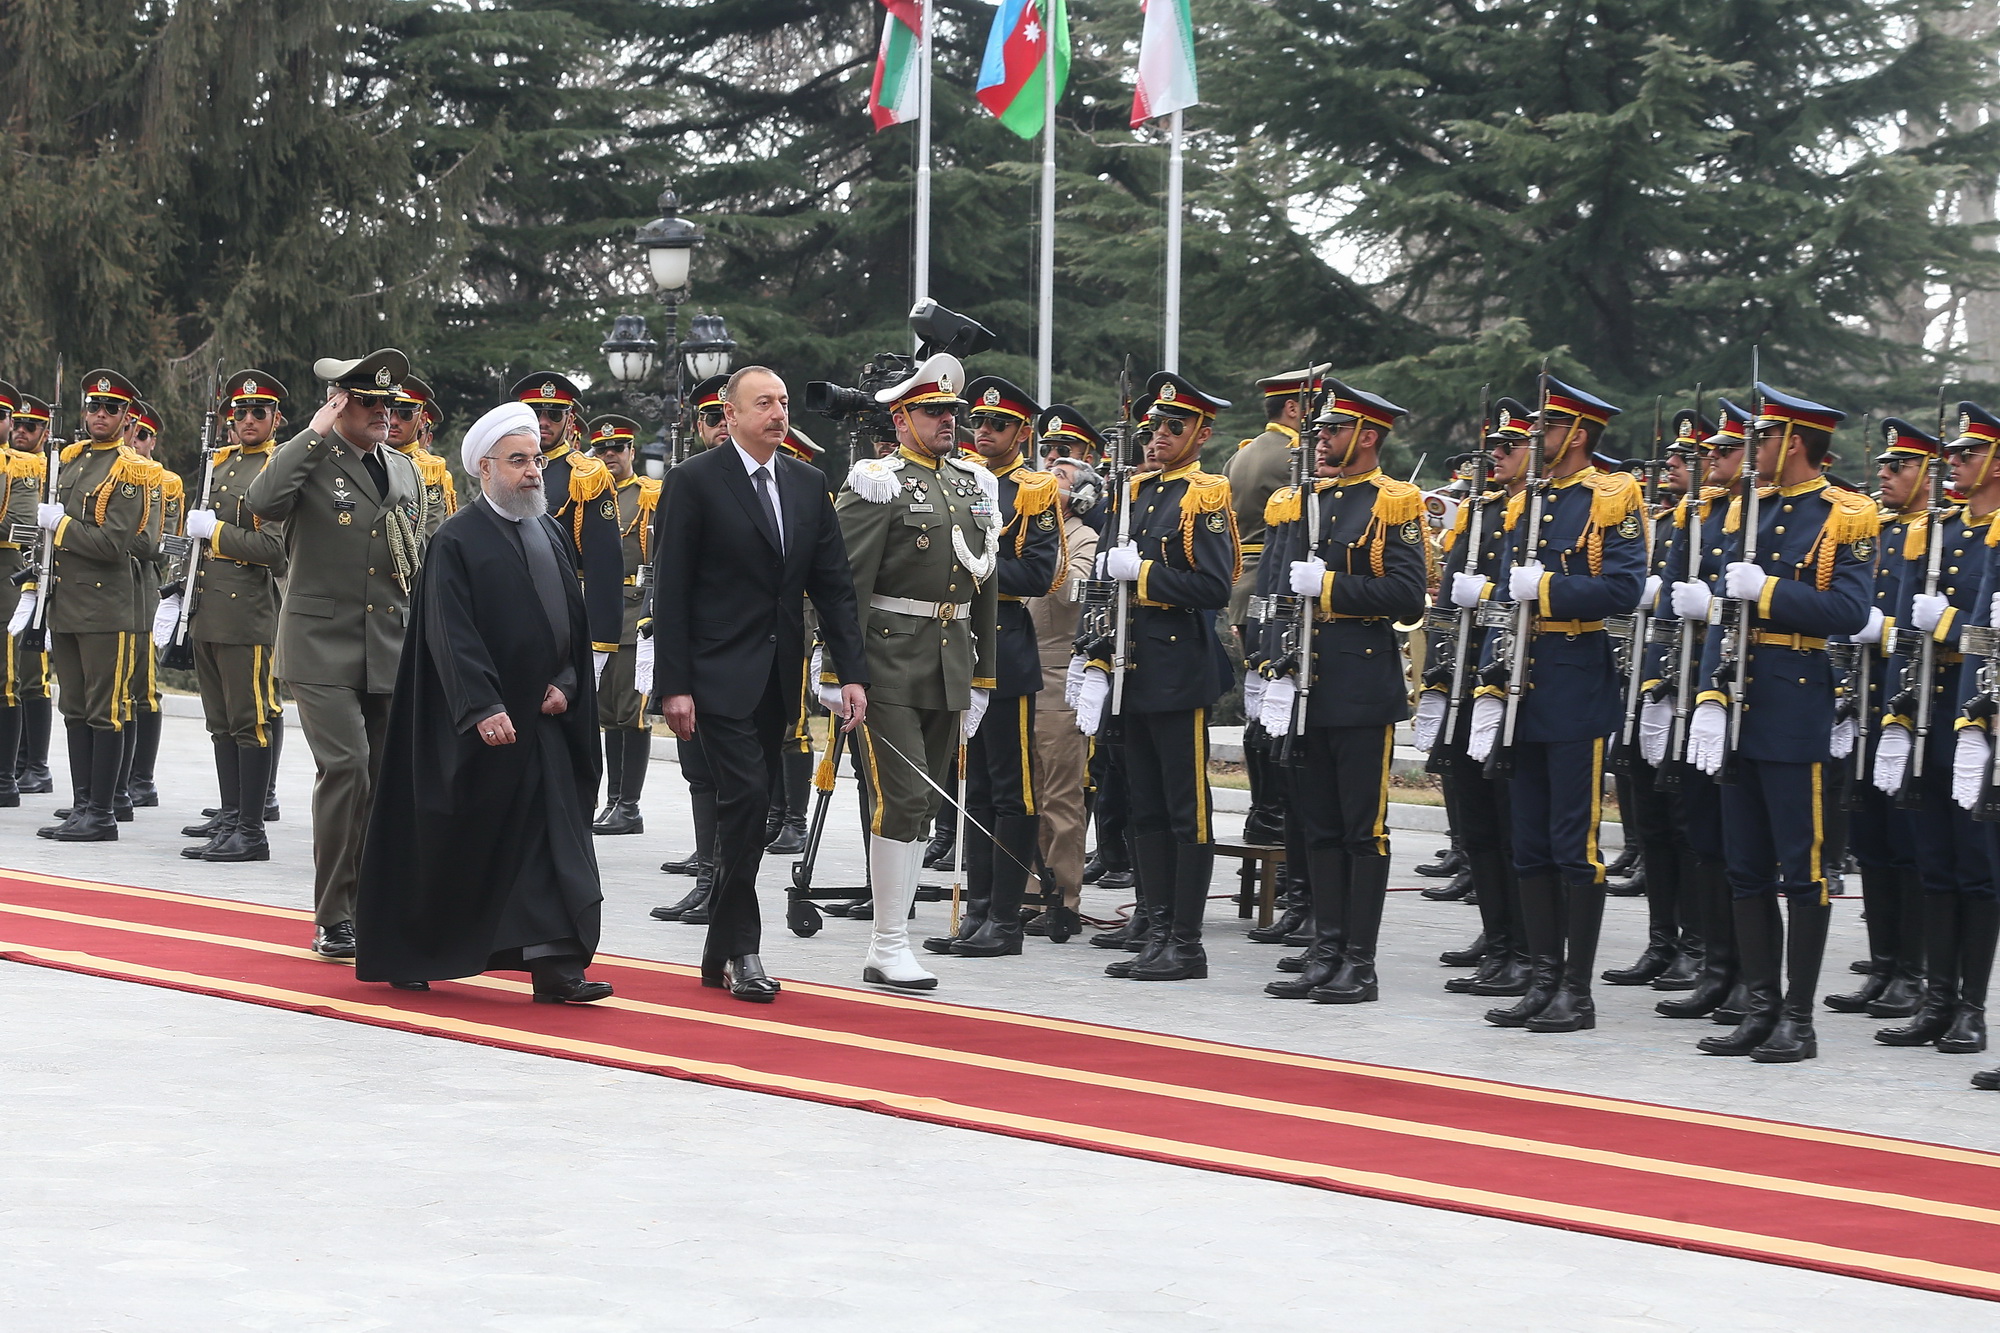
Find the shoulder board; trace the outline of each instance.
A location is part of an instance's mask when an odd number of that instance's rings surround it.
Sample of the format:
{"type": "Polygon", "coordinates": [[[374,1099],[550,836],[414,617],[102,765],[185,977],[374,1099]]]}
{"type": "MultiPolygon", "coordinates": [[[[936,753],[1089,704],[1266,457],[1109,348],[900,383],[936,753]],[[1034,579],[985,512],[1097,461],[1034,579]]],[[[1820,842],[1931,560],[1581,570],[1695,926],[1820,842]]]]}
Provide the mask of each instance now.
{"type": "Polygon", "coordinates": [[[1372,514],[1386,525],[1398,525],[1423,518],[1425,512],[1423,493],[1416,485],[1384,474],[1372,480],[1377,492],[1372,514]]]}
{"type": "Polygon", "coordinates": [[[183,499],[185,495],[185,486],[184,479],[177,472],[163,471],[161,486],[164,494],[170,499],[183,499]]]}
{"type": "Polygon", "coordinates": [[[214,453],[212,461],[212,468],[219,470],[240,452],[240,447],[235,445],[228,445],[218,448],[214,453]]]}
{"type": "Polygon", "coordinates": [[[417,450],[406,455],[415,465],[420,476],[427,485],[434,484],[448,473],[448,467],[444,460],[432,454],[417,450]]]}
{"type": "Polygon", "coordinates": [[[1467,529],[1473,505],[1469,501],[1457,505],[1452,525],[1442,538],[1441,549],[1449,552],[1467,529]]]}
{"type": "Polygon", "coordinates": [[[642,511],[650,511],[656,508],[663,488],[663,480],[654,478],[642,477],[638,479],[640,507],[642,511]]]}
{"type": "Polygon", "coordinates": [[[162,464],[121,448],[119,460],[114,464],[111,476],[115,479],[154,488],[162,487],[166,473],[162,464]]]}
{"type": "Polygon", "coordinates": [[[1226,477],[1197,471],[1186,476],[1187,489],[1183,504],[1183,512],[1203,512],[1228,508],[1230,499],[1230,485],[1226,477]]]}
{"type": "Polygon", "coordinates": [[[1643,508],[1643,491],[1636,477],[1626,472],[1601,472],[1585,479],[1585,484],[1595,492],[1590,521],[1599,527],[1612,527],[1643,508]]]}
{"type": "Polygon", "coordinates": [[[60,454],[61,463],[68,464],[73,462],[85,451],[86,445],[80,441],[64,447],[60,454]]]}
{"type": "Polygon", "coordinates": [[[1880,528],[1879,507],[1872,498],[1864,494],[1842,488],[1830,487],[1823,491],[1830,508],[1824,531],[1833,540],[1840,543],[1849,543],[1878,536],[1880,528]]]}
{"type": "Polygon", "coordinates": [[[900,455],[891,455],[886,458],[869,458],[857,460],[851,467],[847,483],[850,490],[860,498],[871,503],[884,504],[895,498],[901,487],[896,475],[906,465],[900,455]]]}
{"type": "Polygon", "coordinates": [[[609,471],[600,461],[572,454],[568,490],[572,501],[587,502],[609,492],[613,486],[613,480],[609,471]]]}
{"type": "Polygon", "coordinates": [[[1236,447],[1239,452],[1244,448],[1255,442],[1253,437],[1240,440],[1236,447]]]}
{"type": "Polygon", "coordinates": [[[1302,510],[1299,488],[1288,485],[1274,491],[1267,501],[1264,513],[1264,520],[1267,526],[1274,526],[1285,523],[1295,522],[1300,518],[1302,510]]]}
{"type": "Polygon", "coordinates": [[[4,472],[9,478],[29,476],[40,478],[46,476],[46,459],[44,454],[38,452],[28,453],[7,449],[4,453],[5,463],[4,472]]]}
{"type": "Polygon", "coordinates": [[[1014,505],[1016,515],[1032,516],[1055,507],[1059,500],[1059,482],[1054,473],[1024,470],[1012,474],[1017,485],[1014,505]]]}

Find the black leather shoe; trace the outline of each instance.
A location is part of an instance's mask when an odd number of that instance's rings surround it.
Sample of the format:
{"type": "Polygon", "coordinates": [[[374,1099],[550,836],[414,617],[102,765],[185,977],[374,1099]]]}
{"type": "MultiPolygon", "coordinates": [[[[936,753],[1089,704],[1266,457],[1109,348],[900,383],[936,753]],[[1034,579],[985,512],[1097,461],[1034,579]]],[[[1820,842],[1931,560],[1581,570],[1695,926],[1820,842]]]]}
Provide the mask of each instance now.
{"type": "Polygon", "coordinates": [[[1463,853],[1453,846],[1438,850],[1433,861],[1417,866],[1414,873],[1431,878],[1454,879],[1466,868],[1467,860],[1463,853]]]}
{"type": "Polygon", "coordinates": [[[1304,928],[1309,916],[1309,909],[1302,905],[1287,906],[1282,914],[1268,927],[1252,928],[1246,932],[1246,936],[1252,943],[1282,945],[1288,937],[1300,932],[1304,928]]]}
{"type": "Polygon", "coordinates": [[[1751,1061],[1759,1063],[1791,1063],[1817,1057],[1816,1035],[1809,1019],[1798,1019],[1788,1014],[1780,1019],[1767,1039],[1750,1052],[1751,1061]]]}
{"type": "Polygon", "coordinates": [[[150,778],[140,778],[135,776],[130,783],[131,804],[140,808],[156,807],[160,804],[156,783],[150,778]]]}
{"type": "Polygon", "coordinates": [[[1136,877],[1133,871],[1127,868],[1107,870],[1097,882],[1101,888],[1114,892],[1132,892],[1136,887],[1136,877]]]}
{"type": "Polygon", "coordinates": [[[225,831],[234,823],[234,812],[218,809],[208,818],[201,823],[182,826],[181,835],[185,837],[212,840],[225,831]]]}
{"type": "Polygon", "coordinates": [[[357,951],[353,923],[349,920],[316,929],[311,951],[320,957],[330,959],[352,959],[357,951]]]}
{"type": "Polygon", "coordinates": [[[261,830],[253,834],[238,828],[203,851],[200,856],[203,861],[224,863],[261,862],[270,860],[270,850],[268,840],[261,830]]]}
{"type": "Polygon", "coordinates": [[[1461,872],[1445,884],[1426,888],[1420,891],[1420,896],[1431,901],[1457,901],[1463,899],[1473,891],[1473,881],[1469,869],[1461,872]]]}
{"type": "Polygon", "coordinates": [[[1301,953],[1280,958],[1276,964],[1276,971],[1295,974],[1303,973],[1308,965],[1309,954],[1301,953]]]}
{"type": "Polygon", "coordinates": [[[1914,1016],[1924,1004],[1925,988],[1923,979],[1909,976],[1899,971],[1897,975],[1890,977],[1880,995],[1867,1003],[1864,1010],[1869,1016],[1877,1018],[1906,1018],[1914,1016]]]}
{"type": "Polygon", "coordinates": [[[546,990],[538,987],[533,994],[533,1003],[558,1003],[575,1004],[588,1003],[610,997],[613,993],[613,987],[608,983],[577,977],[554,982],[546,990]]]}
{"type": "Polygon", "coordinates": [[[51,794],[54,790],[53,778],[50,770],[44,766],[35,766],[22,770],[17,776],[18,790],[23,794],[51,794]]]}
{"type": "Polygon", "coordinates": [[[766,850],[770,855],[793,856],[803,852],[806,842],[804,816],[792,817],[788,816],[775,839],[767,844],[766,850]]]}
{"type": "Polygon", "coordinates": [[[1567,988],[1558,990],[1549,1003],[1538,1012],[1525,1020],[1523,1026],[1529,1031],[1541,1033],[1568,1032],[1595,1029],[1595,1015],[1593,998],[1587,994],[1579,994],[1567,988]]]}
{"type": "Polygon", "coordinates": [[[418,980],[416,981],[397,981],[389,983],[394,989],[416,992],[428,992],[431,988],[429,981],[418,980]]]}
{"type": "Polygon", "coordinates": [[[1692,990],[1701,974],[1704,960],[1700,954],[1688,952],[1684,946],[1675,950],[1673,960],[1662,974],[1652,980],[1651,988],[1658,991],[1677,992],[1692,990]]]}
{"type": "Polygon", "coordinates": [[[1483,931],[1471,945],[1464,949],[1443,951],[1439,956],[1440,965],[1453,968],[1478,966],[1486,957],[1488,952],[1487,939],[1483,931]]]}
{"type": "Polygon", "coordinates": [[[936,833],[925,847],[922,858],[922,867],[926,869],[945,870],[955,870],[954,841],[951,828],[947,826],[936,833]]]}
{"type": "MultiPolygon", "coordinates": [[[[110,811],[88,805],[78,809],[77,818],[55,827],[48,835],[52,840],[67,842],[116,841],[119,837],[116,819],[110,811]]],[[[130,819],[129,812],[124,818],[130,819]]]]}
{"type": "Polygon", "coordinates": [[[690,853],[687,857],[681,860],[666,862],[661,865],[661,870],[666,873],[680,875],[698,875],[704,863],[699,859],[698,853],[690,853]]]}
{"type": "Polygon", "coordinates": [[[772,1003],[780,990],[780,984],[766,974],[757,955],[752,954],[725,960],[704,959],[702,963],[702,985],[706,988],[726,988],[733,998],[752,1003],[772,1003]]]}
{"type": "Polygon", "coordinates": [[[644,831],[643,819],[636,804],[621,800],[607,805],[604,811],[591,826],[592,834],[600,836],[614,836],[640,834],[644,831]]]}
{"type": "Polygon", "coordinates": [[[1631,967],[1618,969],[1607,969],[1600,973],[1600,980],[1612,985],[1627,986],[1646,985],[1665,972],[1673,961],[1674,951],[1671,945],[1661,942],[1650,943],[1631,967]]]}
{"type": "Polygon", "coordinates": [[[698,880],[696,884],[682,900],[675,904],[659,906],[651,910],[650,915],[653,919],[668,921],[680,921],[691,910],[706,903],[711,890],[707,880],[698,880]]]}
{"type": "Polygon", "coordinates": [[[1102,931],[1091,937],[1090,942],[1095,947],[1111,949],[1125,949],[1129,941],[1136,937],[1143,938],[1143,927],[1139,925],[1136,913],[1123,924],[1110,930],[1102,931]]]}
{"type": "Polygon", "coordinates": [[[1876,973],[1867,975],[1858,991],[1844,994],[1829,994],[1822,997],[1822,1003],[1829,1010],[1840,1013],[1866,1013],[1872,1003],[1879,999],[1889,983],[1889,976],[1876,973]]]}
{"type": "Polygon", "coordinates": [[[1978,1071],[1971,1076],[1970,1082],[1973,1087],[1988,1090],[2000,1090],[2000,1067],[1995,1069],[1978,1071]]]}

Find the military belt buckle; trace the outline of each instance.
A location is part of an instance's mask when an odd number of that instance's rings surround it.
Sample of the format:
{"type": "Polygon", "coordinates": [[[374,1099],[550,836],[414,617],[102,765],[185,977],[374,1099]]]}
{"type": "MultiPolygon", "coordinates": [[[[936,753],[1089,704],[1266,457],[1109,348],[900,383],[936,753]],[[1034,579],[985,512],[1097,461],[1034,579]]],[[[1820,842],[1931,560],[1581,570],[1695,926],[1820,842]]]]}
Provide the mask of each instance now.
{"type": "Polygon", "coordinates": [[[1960,649],[1963,654],[1993,657],[2000,649],[2000,630],[1985,626],[1968,626],[1960,630],[1960,649]]]}
{"type": "Polygon", "coordinates": [[[938,618],[941,623],[950,623],[956,619],[956,614],[960,604],[944,602],[938,604],[938,618]]]}

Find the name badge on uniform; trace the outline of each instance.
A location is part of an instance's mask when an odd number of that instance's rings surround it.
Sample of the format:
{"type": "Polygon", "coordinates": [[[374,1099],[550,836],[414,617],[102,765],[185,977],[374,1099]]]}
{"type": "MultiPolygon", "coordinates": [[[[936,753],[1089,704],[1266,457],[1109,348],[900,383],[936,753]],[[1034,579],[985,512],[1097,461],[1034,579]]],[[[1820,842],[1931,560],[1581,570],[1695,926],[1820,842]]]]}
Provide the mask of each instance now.
{"type": "Polygon", "coordinates": [[[908,506],[908,512],[917,513],[931,513],[935,511],[935,505],[927,503],[913,503],[908,506]]]}

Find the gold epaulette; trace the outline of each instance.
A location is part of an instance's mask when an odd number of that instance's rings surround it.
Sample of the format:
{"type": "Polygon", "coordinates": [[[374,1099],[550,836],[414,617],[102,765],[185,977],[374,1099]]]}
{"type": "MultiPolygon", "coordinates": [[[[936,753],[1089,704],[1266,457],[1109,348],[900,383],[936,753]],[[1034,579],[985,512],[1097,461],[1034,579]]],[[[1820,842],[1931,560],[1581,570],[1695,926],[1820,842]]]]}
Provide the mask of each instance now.
{"type": "Polygon", "coordinates": [[[1299,488],[1288,485],[1274,491],[1267,501],[1264,512],[1264,522],[1270,527],[1298,521],[1302,511],[1299,488]]]}
{"type": "Polygon", "coordinates": [[[83,453],[88,446],[83,442],[77,442],[64,447],[60,454],[60,461],[65,465],[72,463],[83,453]]]}
{"type": "Polygon", "coordinates": [[[1595,492],[1589,523],[1600,528],[1615,527],[1629,515],[1640,512],[1644,505],[1643,491],[1636,477],[1630,473],[1622,472],[1599,472],[1585,477],[1583,482],[1595,492]]]}
{"type": "Polygon", "coordinates": [[[1241,551],[1231,499],[1231,487],[1226,477],[1196,470],[1186,475],[1186,490],[1180,504],[1180,528],[1184,552],[1191,567],[1195,567],[1194,538],[1197,526],[1204,514],[1218,513],[1224,516],[1232,550],[1232,569],[1229,577],[1233,584],[1241,575],[1241,551]]]}
{"type": "Polygon", "coordinates": [[[9,479],[30,476],[40,479],[46,477],[46,455],[39,452],[22,452],[8,448],[0,451],[0,456],[4,456],[4,468],[0,470],[9,479]]]}
{"type": "Polygon", "coordinates": [[[1836,487],[1828,487],[1822,492],[1831,507],[1824,530],[1834,542],[1846,544],[1879,535],[1881,524],[1879,508],[1872,498],[1862,493],[1836,487]]]}
{"type": "Polygon", "coordinates": [[[1723,529],[1725,533],[1733,533],[1740,529],[1742,522],[1742,496],[1738,494],[1732,496],[1725,513],[1725,519],[1723,529]]]}
{"type": "Polygon", "coordinates": [[[434,485],[450,485],[450,475],[448,466],[442,458],[421,449],[415,449],[406,454],[416,466],[423,484],[427,486],[434,485]]]}
{"type": "MultiPolygon", "coordinates": [[[[1704,486],[1700,492],[1699,499],[1704,508],[1704,516],[1709,505],[1727,494],[1727,488],[1719,485],[1704,486]]],[[[1684,496],[1674,509],[1673,514],[1675,527],[1685,527],[1687,518],[1694,496],[1684,496]]]]}
{"type": "Polygon", "coordinates": [[[165,499],[169,501],[179,501],[185,498],[185,480],[176,472],[163,470],[160,484],[165,499]]]}
{"type": "Polygon", "coordinates": [[[1238,452],[1254,442],[1255,437],[1240,440],[1236,448],[1238,452]]]}
{"type": "Polygon", "coordinates": [[[226,445],[217,449],[213,456],[211,465],[212,469],[218,471],[233,457],[240,452],[240,446],[234,445],[226,445]]]}
{"type": "Polygon", "coordinates": [[[166,471],[163,465],[154,460],[145,458],[122,446],[119,457],[110,474],[110,480],[133,483],[156,489],[162,487],[166,471]]]}
{"type": "Polygon", "coordinates": [[[1415,484],[1395,479],[1386,473],[1373,479],[1377,494],[1372,510],[1372,517],[1387,525],[1395,526],[1423,518],[1425,513],[1423,493],[1415,484]]]}
{"type": "Polygon", "coordinates": [[[571,500],[580,503],[590,501],[613,490],[614,482],[608,469],[601,461],[572,454],[568,489],[571,500]]]}
{"type": "Polygon", "coordinates": [[[1022,469],[1013,474],[1017,487],[1014,503],[1015,514],[1020,517],[1032,517],[1055,507],[1060,498],[1058,480],[1053,473],[1022,469]]]}
{"type": "Polygon", "coordinates": [[[1524,490],[1511,497],[1506,506],[1503,522],[1503,530],[1510,532],[1515,528],[1525,510],[1527,492],[1524,490]]]}
{"type": "Polygon", "coordinates": [[[663,480],[641,476],[638,480],[639,490],[639,508],[642,513],[650,513],[656,509],[663,489],[663,480]]]}
{"type": "Polygon", "coordinates": [[[1452,525],[1444,534],[1440,542],[1440,551],[1448,553],[1453,549],[1460,537],[1468,529],[1472,502],[1468,500],[1460,503],[1457,508],[1452,525]]]}

